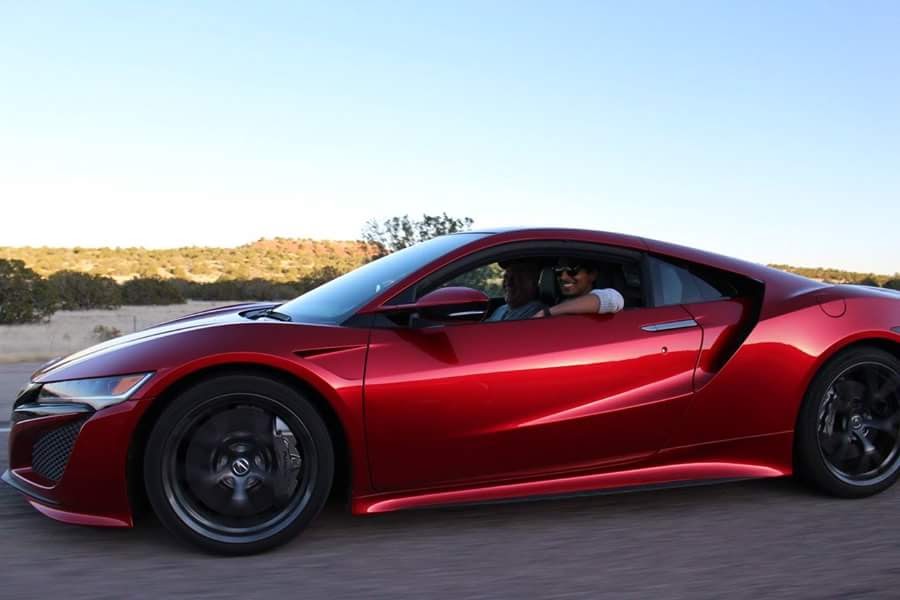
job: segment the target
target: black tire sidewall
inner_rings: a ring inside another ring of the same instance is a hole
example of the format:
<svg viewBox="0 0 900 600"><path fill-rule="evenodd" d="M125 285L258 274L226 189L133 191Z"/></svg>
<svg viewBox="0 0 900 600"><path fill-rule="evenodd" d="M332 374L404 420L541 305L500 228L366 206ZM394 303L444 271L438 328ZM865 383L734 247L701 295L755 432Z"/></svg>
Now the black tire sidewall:
<svg viewBox="0 0 900 600"><path fill-rule="evenodd" d="M335 461L331 438L324 421L314 406L298 390L286 383L264 376L252 374L232 374L215 377L199 382L178 395L164 411L155 425L148 440L144 457L144 481L149 501L159 519L166 528L182 539L213 553L235 555L258 553L287 542L308 525L324 506L330 492L334 475ZM317 467L310 497L303 510L286 526L270 536L248 542L226 542L206 537L185 524L171 506L164 491L164 453L167 442L181 420L200 404L223 394L245 392L267 396L282 404L297 416L310 433L317 455Z"/></svg>
<svg viewBox="0 0 900 600"><path fill-rule="evenodd" d="M891 486L900 476L900 469L878 483L854 485L840 479L829 470L819 447L817 428L819 406L831 382L847 369L859 363L872 362L882 364L900 372L900 359L887 352L876 347L862 346L844 351L827 362L814 377L808 389L798 417L795 440L795 468L797 476L819 489L836 496L848 498L855 498L869 496L880 492Z"/></svg>

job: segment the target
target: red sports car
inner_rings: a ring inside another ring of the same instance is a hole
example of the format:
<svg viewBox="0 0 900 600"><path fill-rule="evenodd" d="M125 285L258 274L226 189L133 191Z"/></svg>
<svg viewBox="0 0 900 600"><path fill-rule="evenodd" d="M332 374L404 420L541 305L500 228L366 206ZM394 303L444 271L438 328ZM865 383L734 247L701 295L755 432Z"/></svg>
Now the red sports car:
<svg viewBox="0 0 900 600"><path fill-rule="evenodd" d="M758 265L639 237L581 230L519 229L442 236L381 258L282 305L247 304L203 312L101 344L44 366L15 400L9 443L9 469L2 477L45 515L74 524L131 527L133 506L146 497L160 520L176 535L212 551L237 554L264 550L290 539L316 516L333 490L347 492L354 515L441 505L791 475L796 473L828 493L855 498L884 490L900 476L900 293L864 287L828 285ZM550 308L560 302L560 280L579 265L590 265L598 287L617 289L625 303L621 312L512 319L491 318L503 303L504 271L513 260L530 263L538 302Z"/></svg>

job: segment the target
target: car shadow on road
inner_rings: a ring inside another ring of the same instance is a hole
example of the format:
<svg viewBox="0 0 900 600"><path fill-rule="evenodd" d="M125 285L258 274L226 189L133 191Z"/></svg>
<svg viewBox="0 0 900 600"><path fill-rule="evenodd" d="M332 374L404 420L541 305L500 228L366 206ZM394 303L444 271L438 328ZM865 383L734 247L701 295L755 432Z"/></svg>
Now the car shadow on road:
<svg viewBox="0 0 900 600"><path fill-rule="evenodd" d="M740 513L750 508L770 507L776 509L801 505L841 501L817 495L790 478L739 482L657 490L549 499L532 499L498 503L413 510L359 517L351 516L343 502L332 501L304 533L278 552L339 545L343 542L364 543L366 539L383 539L386 535L399 542L451 534L490 537L492 530L526 527L536 529L573 528L587 522L602 528L605 521L618 527L650 522L663 523L699 511ZM103 553L139 556L146 553L181 554L196 555L196 551L176 541L148 511L140 515L134 529L110 529L72 526L53 521L37 513L13 489L3 486L0 490L0 536L45 548L49 545L63 545L69 553L91 553L102 547Z"/></svg>

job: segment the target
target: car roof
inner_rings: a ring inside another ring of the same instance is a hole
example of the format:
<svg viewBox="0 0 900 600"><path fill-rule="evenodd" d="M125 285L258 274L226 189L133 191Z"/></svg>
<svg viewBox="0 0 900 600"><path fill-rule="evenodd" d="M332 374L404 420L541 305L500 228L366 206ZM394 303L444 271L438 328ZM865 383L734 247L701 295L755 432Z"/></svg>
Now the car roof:
<svg viewBox="0 0 900 600"><path fill-rule="evenodd" d="M756 263L712 252L672 243L621 233L574 228L554 227L500 227L473 231L485 235L481 242L489 244L510 241L545 240L570 240L612 245L639 250L700 264L741 275L765 283L771 295L783 297L805 292L818 287L825 287L822 283L794 274Z"/></svg>
<svg viewBox="0 0 900 600"><path fill-rule="evenodd" d="M553 227L505 227L477 230L470 232L486 236L482 238L492 244L501 241L558 240L580 241L621 246L641 250L647 250L646 244L643 239L637 236L613 232L575 228Z"/></svg>

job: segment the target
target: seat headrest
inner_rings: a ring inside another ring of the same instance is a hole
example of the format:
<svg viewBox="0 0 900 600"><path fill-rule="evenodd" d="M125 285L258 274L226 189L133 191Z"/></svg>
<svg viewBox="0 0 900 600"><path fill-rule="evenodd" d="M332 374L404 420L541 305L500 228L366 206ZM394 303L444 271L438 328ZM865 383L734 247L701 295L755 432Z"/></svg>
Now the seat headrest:
<svg viewBox="0 0 900 600"><path fill-rule="evenodd" d="M541 269L538 284L540 301L549 306L555 305L559 297L556 275L553 266L546 266Z"/></svg>
<svg viewBox="0 0 900 600"><path fill-rule="evenodd" d="M598 269L598 279L595 287L606 287L615 289L622 294L626 308L642 306L643 302L639 266L628 264L609 264Z"/></svg>

